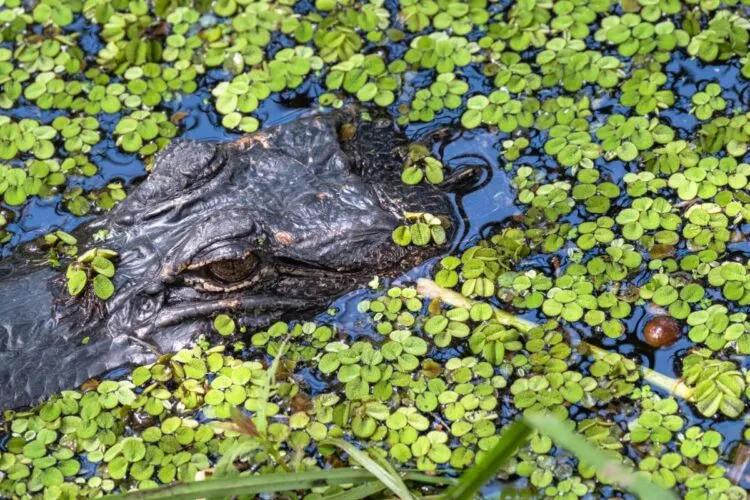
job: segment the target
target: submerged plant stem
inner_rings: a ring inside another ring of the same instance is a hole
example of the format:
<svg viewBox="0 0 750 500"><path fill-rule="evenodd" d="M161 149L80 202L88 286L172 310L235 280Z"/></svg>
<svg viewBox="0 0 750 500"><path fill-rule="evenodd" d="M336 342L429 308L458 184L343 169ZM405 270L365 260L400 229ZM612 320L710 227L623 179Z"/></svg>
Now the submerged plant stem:
<svg viewBox="0 0 750 500"><path fill-rule="evenodd" d="M428 298L437 299L446 304L456 307L469 308L480 301L472 300L455 291L442 287L432 280L420 277L417 281L417 292ZM693 390L681 380L673 378L641 365L637 365L642 378L653 385L660 387L674 395L691 402L693 401ZM515 328L524 333L539 325L535 323L502 310L490 304L493 309L495 319L501 324ZM596 358L602 358L613 353L583 340L579 342L583 348Z"/></svg>
<svg viewBox="0 0 750 500"><path fill-rule="evenodd" d="M676 379L663 374L652 369L641 365L637 365L642 377L651 384L662 388L672 394L688 401L693 402L693 390L680 379ZM581 340L582 346L592 355L598 359L604 358L612 353L602 348Z"/></svg>

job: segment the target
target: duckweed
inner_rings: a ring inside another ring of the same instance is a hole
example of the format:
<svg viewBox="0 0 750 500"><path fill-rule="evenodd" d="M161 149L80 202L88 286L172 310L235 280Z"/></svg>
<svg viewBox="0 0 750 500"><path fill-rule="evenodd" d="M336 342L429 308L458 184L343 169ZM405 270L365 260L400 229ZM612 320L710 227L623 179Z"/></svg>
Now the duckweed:
<svg viewBox="0 0 750 500"><path fill-rule="evenodd" d="M91 290L96 297L102 300L108 300L114 293L115 287L111 279L114 277L116 269L113 260L117 257L117 253L111 250L96 248L84 253L68 266L66 273L68 293L73 296L79 295L86 290L88 284L91 283Z"/></svg>
<svg viewBox="0 0 750 500"><path fill-rule="evenodd" d="M463 469L482 459L514 416L544 408L618 460L635 465L641 475L688 498L744 498L744 485L730 482L730 443L746 438L712 430L717 419L738 420L746 413L750 378L744 356L750 355L748 260L741 255L747 230L750 120L743 94L726 86L726 73L744 85L750 74L748 1L581 0L496 2L320 0L305 6L288 1L221 0L196 2L96 0L81 2L0 0L0 196L0 244L15 241L35 197L77 216L111 208L126 196L126 185L110 176L92 188L103 167L102 145L115 144L121 153L149 168L154 155L185 129L183 100L192 95L227 132L250 133L262 127L271 107L294 94L325 108L356 102L385 109L410 128L452 122L471 139L488 132L509 176L518 216L436 262L429 271L439 285L479 302L463 308L425 300L409 285L389 287L358 303L357 318L370 334L355 337L336 323L278 323L264 331L245 332L228 311L213 318L209 337L116 380L93 380L77 391L66 391L30 411L5 413L0 451L0 496L92 496L192 480L212 467L215 474L272 472L290 464L300 472L340 458L325 438L349 438L404 467L437 472ZM559 449L550 439L537 433L500 471L501 480L520 480L540 496L574 498L615 494L609 478ZM599 353L583 348L578 337L606 346L635 343L635 325L645 313L672 316L686 335L674 346L675 372L690 397L652 392L639 367L643 360L627 350ZM59 229L45 236L42 246L52 266L65 266L69 294L107 299L114 293L116 255L100 247L78 255L78 240ZM441 184L453 171L447 150L411 145L400 168L404 184ZM452 231L437 214L405 214L392 240L408 249L447 242ZM526 331L500 321L494 311L497 306L540 322ZM682 85L674 66L712 69L711 78ZM280 360L268 387L270 359Z"/></svg>

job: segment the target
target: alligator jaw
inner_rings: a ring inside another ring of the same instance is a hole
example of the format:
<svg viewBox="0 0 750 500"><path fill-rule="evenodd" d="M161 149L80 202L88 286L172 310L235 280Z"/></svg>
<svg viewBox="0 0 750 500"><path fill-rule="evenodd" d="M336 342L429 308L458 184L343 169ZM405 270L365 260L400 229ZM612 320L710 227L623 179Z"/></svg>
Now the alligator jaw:
<svg viewBox="0 0 750 500"><path fill-rule="evenodd" d="M159 313L154 326L160 328L172 325L198 317L204 317L219 312L228 312L251 311L259 313L270 310L279 309L289 312L302 311L311 308L310 301L299 299L271 296L248 297L225 299L204 303L188 303L166 309Z"/></svg>

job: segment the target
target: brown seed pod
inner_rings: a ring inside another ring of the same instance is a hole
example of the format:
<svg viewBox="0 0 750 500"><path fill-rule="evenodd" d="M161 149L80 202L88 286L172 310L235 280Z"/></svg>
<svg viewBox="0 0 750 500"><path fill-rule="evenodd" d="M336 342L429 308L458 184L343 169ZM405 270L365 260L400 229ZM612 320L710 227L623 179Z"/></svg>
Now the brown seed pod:
<svg viewBox="0 0 750 500"><path fill-rule="evenodd" d="M675 342L680 338L681 330L679 323L670 316L662 315L651 318L646 324L644 331L644 338L647 343L653 347L658 348L667 347Z"/></svg>

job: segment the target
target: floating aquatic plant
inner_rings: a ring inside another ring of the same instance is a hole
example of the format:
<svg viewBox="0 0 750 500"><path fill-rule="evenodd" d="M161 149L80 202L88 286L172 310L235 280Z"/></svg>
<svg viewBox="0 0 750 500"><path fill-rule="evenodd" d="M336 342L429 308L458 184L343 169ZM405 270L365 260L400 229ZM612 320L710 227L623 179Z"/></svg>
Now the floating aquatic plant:
<svg viewBox="0 0 750 500"><path fill-rule="evenodd" d="M354 99L398 114L401 125L430 128L449 119L479 142L488 128L497 142L487 145L505 160L518 216L437 261L429 272L442 289L436 293L404 286L373 292L357 306L358 321L371 335L354 338L334 323L278 323L263 331L247 332L226 310L206 323L227 345L201 341L117 380L90 381L81 391L66 391L31 411L7 412L0 462L0 495L70 497L123 492L214 475L214 480L189 483L158 494L213 492L232 494L282 491L292 469L296 488L314 488L322 495L410 494L409 487L435 488L454 483L442 470L469 470L446 497L468 498L491 477L526 481L538 495L569 498L599 494L615 482L611 471L629 463L639 471L617 488L642 487L648 480L690 498L744 498L745 490L729 481L727 442L748 438L711 431L715 418L740 419L748 403L750 376L741 358L750 352L748 264L738 256L750 214L748 147L750 118L739 93L723 86L726 74L749 76L747 1L596 0L491 2L440 0L391 4L382 1L320 0L302 7L290 1L200 0L195 2L96 0L81 2L0 0L0 195L0 243L16 240L35 199L79 215L110 209L126 196L125 184L100 167L110 144L149 159L180 133L188 96L204 101L210 118L233 132L252 132L263 126L277 103L304 101L337 108ZM65 283L72 295L111 296L116 256L95 248L78 257L79 240L56 229L39 246L53 265L67 267ZM631 330L643 313L676 322L680 331L675 380L642 365L640 359L614 352L613 342L638 345L643 334ZM406 184L443 182L450 148L407 148L401 175ZM432 214L406 214L392 239L408 248L447 242L446 226ZM686 92L671 66L690 66L689 56L721 72ZM573 428L602 451L571 447ZM362 468L319 470L323 461L358 463ZM543 409L572 421L535 420L534 410ZM534 432L507 425L523 413ZM687 420L682 400L697 410L698 421ZM322 384L311 392L307 377Z"/></svg>
<svg viewBox="0 0 750 500"><path fill-rule="evenodd" d="M424 246L433 243L441 246L446 240L446 230L443 220L428 213L415 213L406 215L407 220L414 221L411 224L398 226L394 231L392 237L394 242L402 246L407 246L411 244L417 246Z"/></svg>
<svg viewBox="0 0 750 500"><path fill-rule="evenodd" d="M122 118L117 124L115 131L118 145L125 151L131 153L138 153L142 156L150 156L162 149L168 144L170 139L176 135L177 128L167 117L163 112L136 111Z"/></svg>
<svg viewBox="0 0 750 500"><path fill-rule="evenodd" d="M117 253L107 249L95 248L84 253L68 266L66 273L68 291L70 295L77 296L83 293L89 283L95 296L102 300L107 300L113 295L115 288L111 280L116 270L113 260L117 257Z"/></svg>

